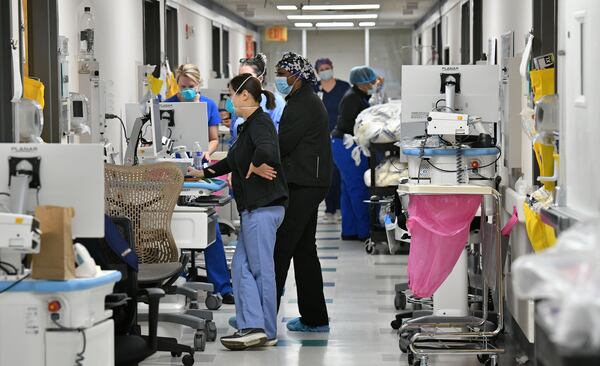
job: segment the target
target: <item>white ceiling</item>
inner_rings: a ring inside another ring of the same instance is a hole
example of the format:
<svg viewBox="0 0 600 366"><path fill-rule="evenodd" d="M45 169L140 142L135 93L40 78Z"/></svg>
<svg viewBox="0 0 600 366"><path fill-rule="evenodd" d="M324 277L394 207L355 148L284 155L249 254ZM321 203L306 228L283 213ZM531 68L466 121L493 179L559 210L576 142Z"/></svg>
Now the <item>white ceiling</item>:
<svg viewBox="0 0 600 366"><path fill-rule="evenodd" d="M294 22L304 22L288 20L286 16L291 15L309 14L313 15L320 14L338 14L377 13L379 17L374 21L377 23L376 28L405 27L410 27L426 13L430 8L436 4L438 0L319 0L222 0L218 3L258 26L285 25L294 28ZM380 4L382 8L378 10L348 11L279 11L275 5L295 5L300 9L302 5L334 5L357 4ZM354 20L357 26L359 21Z"/></svg>

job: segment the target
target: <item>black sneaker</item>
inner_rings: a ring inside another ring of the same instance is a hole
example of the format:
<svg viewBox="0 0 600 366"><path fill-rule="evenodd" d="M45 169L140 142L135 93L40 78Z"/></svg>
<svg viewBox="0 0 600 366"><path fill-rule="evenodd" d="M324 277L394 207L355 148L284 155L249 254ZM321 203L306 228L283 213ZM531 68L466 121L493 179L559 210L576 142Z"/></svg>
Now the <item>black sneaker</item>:
<svg viewBox="0 0 600 366"><path fill-rule="evenodd" d="M267 342L267 338L266 334L263 329L250 328L246 329L240 330L229 336L225 336L220 338L221 343L227 348L231 350L243 350L252 347L260 347Z"/></svg>
<svg viewBox="0 0 600 366"><path fill-rule="evenodd" d="M222 303L225 304L230 305L234 305L235 303L234 295L232 293L228 293L222 296Z"/></svg>

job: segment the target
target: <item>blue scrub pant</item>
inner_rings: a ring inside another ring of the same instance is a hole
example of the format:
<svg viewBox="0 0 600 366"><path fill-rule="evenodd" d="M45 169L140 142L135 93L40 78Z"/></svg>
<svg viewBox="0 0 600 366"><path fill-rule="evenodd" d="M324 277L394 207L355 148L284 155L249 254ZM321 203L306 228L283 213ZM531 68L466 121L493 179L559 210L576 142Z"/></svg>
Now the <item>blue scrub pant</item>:
<svg viewBox="0 0 600 366"><path fill-rule="evenodd" d="M332 138L333 159L340 172L341 180L341 203L342 225L342 236L357 236L361 239L366 239L370 237L370 220L368 204L363 201L369 199L369 193L367 187L364 182L364 174L368 167L367 158L362 154L360 164L357 168L351 154L352 149L345 149L342 138Z"/></svg>
<svg viewBox="0 0 600 366"><path fill-rule="evenodd" d="M215 293L219 293L223 296L232 292L231 275L228 269L222 238L218 223L216 229L216 238L215 242L207 247L204 252L207 276L208 281L213 284Z"/></svg>
<svg viewBox="0 0 600 366"><path fill-rule="evenodd" d="M285 210L283 206L272 206L242 212L241 221L241 229L232 264L234 297L236 302L236 318L239 329L255 328L264 329L269 340L277 337L277 298L274 262L274 251L277 230L283 221Z"/></svg>

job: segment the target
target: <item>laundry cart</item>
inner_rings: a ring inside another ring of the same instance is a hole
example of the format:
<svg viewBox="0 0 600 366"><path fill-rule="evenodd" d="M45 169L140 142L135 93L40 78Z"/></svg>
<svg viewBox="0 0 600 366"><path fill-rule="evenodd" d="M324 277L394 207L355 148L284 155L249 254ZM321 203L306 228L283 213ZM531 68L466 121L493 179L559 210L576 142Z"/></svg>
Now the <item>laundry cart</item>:
<svg viewBox="0 0 600 366"><path fill-rule="evenodd" d="M416 236L416 226L413 226L411 246L409 257L409 279L411 289L420 291L417 285L422 278L418 276L419 270L430 265L449 268L445 278L433 288L433 313L405 320L399 330L401 350L408 352L409 365L426 366L431 355L477 355L478 360L486 365L493 366L497 365L498 355L504 352L502 348L497 347L495 340L502 330L504 320L503 297L504 289L500 232L500 194L490 186L470 185L432 185L400 184L397 193L402 197L406 196L417 204L425 199L435 199L452 197L459 204L471 202L472 209L481 213L482 232L487 232L481 237L480 253L481 261L474 262L483 270L483 286L478 307L469 306L473 297L469 292L467 276L468 263L474 263L466 260L466 239L461 249L458 242L457 263L443 263L443 261L427 263L429 256L433 262L438 249L429 247L429 255L420 257L418 262L411 261L411 253L420 245L425 245ZM439 248L447 242L439 239L431 240L427 244L435 243ZM426 223L417 229L435 231L434 225L429 228ZM411 274L411 265L419 264L416 274ZM448 206L448 210L456 210L456 206ZM490 302L494 307L494 312L490 311ZM493 207L486 207L491 201ZM438 212L446 209L442 206ZM434 273L427 273L428 277Z"/></svg>

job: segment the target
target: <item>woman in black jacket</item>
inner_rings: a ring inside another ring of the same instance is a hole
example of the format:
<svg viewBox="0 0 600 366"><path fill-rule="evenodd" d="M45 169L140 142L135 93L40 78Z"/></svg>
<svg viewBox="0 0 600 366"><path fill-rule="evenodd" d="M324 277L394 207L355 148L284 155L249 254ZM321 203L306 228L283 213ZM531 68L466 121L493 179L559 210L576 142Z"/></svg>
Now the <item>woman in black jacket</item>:
<svg viewBox="0 0 600 366"><path fill-rule="evenodd" d="M287 327L291 331L314 332L329 332L328 315L323 290L323 280L316 245L316 233L318 206L326 197L331 181L332 171L331 148L329 137L328 116L325 106L313 90L316 79L313 67L305 58L293 53L286 53L277 65L276 86L279 92L285 95L287 103L280 121L279 132L279 142L283 167L286 175L289 191L289 206L282 224L277 233L277 240L275 248L275 266L277 282L278 300L282 295L290 263L293 258L296 281L299 311L301 316L288 322Z"/></svg>
<svg viewBox="0 0 600 366"><path fill-rule="evenodd" d="M259 106L262 93L267 97L267 108L274 108L274 97L271 92L263 90L260 81L250 74L241 74L230 81L230 93L236 115L246 120L240 128L237 140L230 149L227 158L201 171L189 168L191 174L200 177L215 177L231 172L236 203L241 217L241 229L232 264L234 298L236 299L236 321L239 330L232 335L221 338L222 345L230 349L242 349L276 343L277 321L276 287L273 257L277 230L284 218L288 194L279 154L278 136L271 119Z"/></svg>

